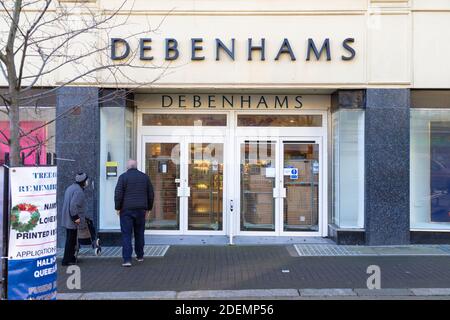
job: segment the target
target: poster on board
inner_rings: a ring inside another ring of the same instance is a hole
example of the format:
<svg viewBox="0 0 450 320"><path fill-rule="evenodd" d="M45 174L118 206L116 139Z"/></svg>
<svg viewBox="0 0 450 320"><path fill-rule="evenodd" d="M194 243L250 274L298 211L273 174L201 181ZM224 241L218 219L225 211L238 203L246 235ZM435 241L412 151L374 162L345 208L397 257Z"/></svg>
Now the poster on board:
<svg viewBox="0 0 450 320"><path fill-rule="evenodd" d="M31 299L48 300L56 299L57 285L57 270L56 259L57 245L56 241L57 233L57 210L56 203L57 181L57 167L17 167L10 169L10 189L11 193L10 218L10 229L8 249L8 300L27 300Z"/></svg>

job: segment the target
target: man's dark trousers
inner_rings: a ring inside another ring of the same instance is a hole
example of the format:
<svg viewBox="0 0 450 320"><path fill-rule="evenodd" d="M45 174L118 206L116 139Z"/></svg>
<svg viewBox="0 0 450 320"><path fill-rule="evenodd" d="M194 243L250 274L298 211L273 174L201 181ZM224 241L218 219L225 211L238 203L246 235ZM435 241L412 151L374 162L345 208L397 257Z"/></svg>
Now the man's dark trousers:
<svg viewBox="0 0 450 320"><path fill-rule="evenodd" d="M120 213L120 221L122 236L122 248L123 246L122 254L124 262L131 262L132 252L132 234L134 231L135 245L135 251L137 259L143 258L144 254L144 248L145 216L145 210L132 210L128 209L124 210Z"/></svg>
<svg viewBox="0 0 450 320"><path fill-rule="evenodd" d="M66 265L70 263L75 263L76 261L75 255L77 240L77 229L66 229L66 240L65 245L64 256L62 262L63 265Z"/></svg>

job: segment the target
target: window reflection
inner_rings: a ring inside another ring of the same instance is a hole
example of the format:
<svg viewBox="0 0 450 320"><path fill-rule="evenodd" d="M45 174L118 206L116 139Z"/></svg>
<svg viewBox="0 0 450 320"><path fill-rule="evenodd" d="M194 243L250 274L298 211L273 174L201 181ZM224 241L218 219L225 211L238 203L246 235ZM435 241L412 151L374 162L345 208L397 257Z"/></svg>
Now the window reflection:
<svg viewBox="0 0 450 320"><path fill-rule="evenodd" d="M227 116L224 114L143 114L143 126L227 126Z"/></svg>
<svg viewBox="0 0 450 320"><path fill-rule="evenodd" d="M257 127L322 127L322 115L238 115L238 126Z"/></svg>
<svg viewBox="0 0 450 320"><path fill-rule="evenodd" d="M448 230L450 227L450 111L446 110L420 109L411 109L411 116L411 226L412 228L423 229L437 229Z"/></svg>

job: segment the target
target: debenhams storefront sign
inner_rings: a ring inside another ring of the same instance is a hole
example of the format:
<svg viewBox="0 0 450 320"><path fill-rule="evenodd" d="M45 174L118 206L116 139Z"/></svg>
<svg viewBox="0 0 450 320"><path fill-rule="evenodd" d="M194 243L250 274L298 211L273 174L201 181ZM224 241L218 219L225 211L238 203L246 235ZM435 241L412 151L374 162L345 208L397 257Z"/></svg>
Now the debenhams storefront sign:
<svg viewBox="0 0 450 320"><path fill-rule="evenodd" d="M303 44L298 40L291 40L284 38L278 47L269 49L264 38L257 39L249 38L244 42L237 43L236 39L232 38L227 41L222 39L216 38L210 41L203 38L191 38L189 41L189 51L191 61L201 61L209 58L213 58L217 61L221 60L223 56L228 56L233 62L236 58L236 50L245 50L248 62L254 60L258 51L260 61L271 60L279 60L285 56L292 61L296 61L300 56L307 61L315 59L320 60L322 56L325 56L327 61L338 59L345 61L353 60L356 55L356 51L353 46L355 39L350 37L342 40L334 40L326 38L321 41L309 38ZM111 38L111 51L110 55L112 60L121 60L129 58L131 52L134 51L129 41L122 38ZM180 49L178 40L174 38L166 38L162 40L164 48L164 59L167 61L173 61L178 59L184 52ZM139 59L143 61L151 61L155 58L152 54L152 38L140 38L138 46ZM214 47L214 57L207 57L203 51L207 45ZM341 52L332 52L332 40L340 43ZM304 46L304 57L301 53L300 46Z"/></svg>
<svg viewBox="0 0 450 320"><path fill-rule="evenodd" d="M343 32L338 36L330 37L313 35L294 38L289 35L266 38L259 36L236 38L222 36L143 38L116 37L109 39L111 47L110 59L114 61L129 60L149 66L174 64L184 69L174 69L155 83L155 87L165 87L178 92L139 92L134 97L137 108L136 152L141 170L150 176L158 195L154 208L147 218L147 230L148 234L173 235L229 235L231 240L234 235L289 236L328 236L328 111L330 107L330 95L275 92L271 87L286 88L289 81L300 83L301 77L310 78L319 75L332 83L334 74L346 74L334 68L358 68L361 64L358 54L361 38ZM195 90L202 84L214 89L219 82L234 89L235 85L250 85L263 82L268 86L267 91L256 93L208 90L201 92ZM117 219L104 213L100 223L103 229L117 229ZM148 72L134 72L132 80L141 79ZM121 154L107 147L103 154ZM189 166L176 167L172 164L190 162ZM313 69L301 68L302 63L310 65ZM113 187L114 179L104 182ZM112 159L119 163L125 159ZM106 207L104 212L114 212Z"/></svg>

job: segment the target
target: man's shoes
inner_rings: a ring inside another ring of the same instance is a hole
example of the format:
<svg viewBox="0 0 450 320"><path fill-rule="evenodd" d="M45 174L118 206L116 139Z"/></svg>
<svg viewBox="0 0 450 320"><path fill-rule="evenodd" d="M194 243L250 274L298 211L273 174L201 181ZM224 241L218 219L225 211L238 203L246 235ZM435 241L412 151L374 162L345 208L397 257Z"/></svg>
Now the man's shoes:
<svg viewBox="0 0 450 320"><path fill-rule="evenodd" d="M131 262L125 262L121 264L123 265L121 266L126 267L131 267L132 266Z"/></svg>
<svg viewBox="0 0 450 320"><path fill-rule="evenodd" d="M142 258L136 258L136 261L141 262L145 261L144 260L143 256Z"/></svg>

